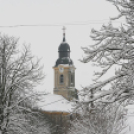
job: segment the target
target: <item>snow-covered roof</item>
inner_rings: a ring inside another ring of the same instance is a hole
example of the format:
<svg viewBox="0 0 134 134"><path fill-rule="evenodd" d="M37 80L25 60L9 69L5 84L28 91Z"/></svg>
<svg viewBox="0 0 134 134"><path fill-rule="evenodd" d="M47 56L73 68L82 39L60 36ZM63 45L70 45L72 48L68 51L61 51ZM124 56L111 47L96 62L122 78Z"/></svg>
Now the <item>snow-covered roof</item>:
<svg viewBox="0 0 134 134"><path fill-rule="evenodd" d="M38 103L38 107L41 111L50 112L65 112L70 113L72 112L74 107L72 102L69 101L64 98L63 96L54 94L48 94L50 95L45 95Z"/></svg>

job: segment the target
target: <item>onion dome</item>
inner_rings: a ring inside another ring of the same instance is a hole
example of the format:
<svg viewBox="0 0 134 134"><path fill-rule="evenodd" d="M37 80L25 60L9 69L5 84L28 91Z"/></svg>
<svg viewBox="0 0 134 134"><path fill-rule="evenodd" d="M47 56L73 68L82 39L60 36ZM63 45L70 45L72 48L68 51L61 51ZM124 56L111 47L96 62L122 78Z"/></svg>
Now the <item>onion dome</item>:
<svg viewBox="0 0 134 134"><path fill-rule="evenodd" d="M58 52L70 52L70 47L68 43L64 42L62 42L59 47L58 50Z"/></svg>
<svg viewBox="0 0 134 134"><path fill-rule="evenodd" d="M55 67L56 66L58 66L60 64L67 64L72 65L73 63L73 61L69 58L71 57L65 57L57 59Z"/></svg>
<svg viewBox="0 0 134 134"><path fill-rule="evenodd" d="M58 49L58 52L70 52L70 47L68 43L66 42L65 37L65 32L63 35L63 41L60 45Z"/></svg>
<svg viewBox="0 0 134 134"><path fill-rule="evenodd" d="M58 66L60 64L69 64L69 65L73 64L73 62L70 58L70 47L68 43L66 42L65 35L65 31L63 33L63 41L60 45L58 49L59 54L59 58L57 59L55 67L56 66ZM65 30L65 29L64 27L63 30Z"/></svg>

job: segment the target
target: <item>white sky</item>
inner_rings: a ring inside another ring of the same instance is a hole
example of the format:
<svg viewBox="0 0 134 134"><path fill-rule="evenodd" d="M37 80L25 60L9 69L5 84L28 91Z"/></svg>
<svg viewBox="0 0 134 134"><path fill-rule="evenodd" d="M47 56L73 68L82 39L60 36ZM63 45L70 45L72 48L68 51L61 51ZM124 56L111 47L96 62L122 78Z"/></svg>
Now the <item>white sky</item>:
<svg viewBox="0 0 134 134"><path fill-rule="evenodd" d="M71 48L71 57L76 67L76 88L79 89L83 86L86 86L90 84L93 77L94 69L90 64L83 64L77 60L82 58L83 53L81 49L82 46L87 46L93 44L90 38L90 34L91 28L100 28L103 23L107 23L110 17L116 16L118 12L114 6L110 3L105 0L0 0L0 26L24 25L46 25L44 26L40 26L6 27L0 27L0 31L6 34L15 36L20 38L20 43L31 44L32 53L42 59L42 63L44 66L46 77L42 85L36 88L38 89L50 91L54 90L53 89L54 81L53 71L52 67L54 66L56 61L58 57L58 47L62 40L62 29L63 25L66 26L66 39L69 44ZM118 23L120 22L115 22Z"/></svg>

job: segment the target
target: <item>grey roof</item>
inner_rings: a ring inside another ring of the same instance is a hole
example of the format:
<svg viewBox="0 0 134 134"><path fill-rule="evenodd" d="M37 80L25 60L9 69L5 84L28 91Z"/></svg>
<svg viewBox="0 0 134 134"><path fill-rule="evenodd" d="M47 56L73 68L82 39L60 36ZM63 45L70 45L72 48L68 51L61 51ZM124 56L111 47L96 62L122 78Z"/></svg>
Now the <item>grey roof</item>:
<svg viewBox="0 0 134 134"><path fill-rule="evenodd" d="M58 66L60 64L67 64L72 65L73 63L73 61L69 58L71 57L61 57L63 58L58 58L56 62L56 65L54 66Z"/></svg>
<svg viewBox="0 0 134 134"><path fill-rule="evenodd" d="M73 63L73 62L70 57L70 48L69 44L65 41L65 36L63 36L63 41L58 48L59 56L59 57L56 62L55 67L59 65L60 64L67 64L72 65Z"/></svg>
<svg viewBox="0 0 134 134"><path fill-rule="evenodd" d="M58 50L60 52L70 52L70 47L68 43L64 42L62 42L59 47Z"/></svg>

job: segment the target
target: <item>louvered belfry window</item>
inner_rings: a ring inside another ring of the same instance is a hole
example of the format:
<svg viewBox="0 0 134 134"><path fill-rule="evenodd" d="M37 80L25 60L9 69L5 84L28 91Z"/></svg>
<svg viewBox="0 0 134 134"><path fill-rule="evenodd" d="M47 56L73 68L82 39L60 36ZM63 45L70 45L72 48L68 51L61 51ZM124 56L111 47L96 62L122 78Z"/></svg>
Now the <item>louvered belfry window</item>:
<svg viewBox="0 0 134 134"><path fill-rule="evenodd" d="M62 75L60 75L60 83L63 83L64 81L64 76Z"/></svg>

